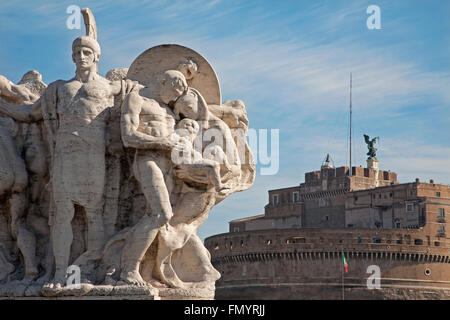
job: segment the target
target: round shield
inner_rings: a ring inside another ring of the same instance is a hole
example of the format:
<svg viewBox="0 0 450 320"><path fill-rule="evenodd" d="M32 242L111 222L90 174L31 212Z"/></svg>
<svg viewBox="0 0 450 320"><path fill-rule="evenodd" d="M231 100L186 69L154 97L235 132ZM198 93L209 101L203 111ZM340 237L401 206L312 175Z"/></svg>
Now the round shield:
<svg viewBox="0 0 450 320"><path fill-rule="evenodd" d="M153 47L145 51L135 59L128 70L127 77L129 79L138 81L149 88L149 92L156 92L158 83L157 80L161 74L168 70L177 70L183 73L185 76L189 87L193 87L199 91L205 99L208 104L221 104L221 95L219 82L216 74L209 62L203 56L191 49L180 45L172 44L166 44Z"/></svg>

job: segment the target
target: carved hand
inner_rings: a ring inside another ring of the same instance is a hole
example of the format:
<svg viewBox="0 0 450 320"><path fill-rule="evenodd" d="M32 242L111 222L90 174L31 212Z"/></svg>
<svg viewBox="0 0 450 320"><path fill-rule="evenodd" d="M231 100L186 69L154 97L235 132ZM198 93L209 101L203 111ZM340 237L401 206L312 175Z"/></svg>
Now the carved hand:
<svg viewBox="0 0 450 320"><path fill-rule="evenodd" d="M165 139L160 142L160 144L162 149L167 150L171 150L177 146L177 143L167 139Z"/></svg>

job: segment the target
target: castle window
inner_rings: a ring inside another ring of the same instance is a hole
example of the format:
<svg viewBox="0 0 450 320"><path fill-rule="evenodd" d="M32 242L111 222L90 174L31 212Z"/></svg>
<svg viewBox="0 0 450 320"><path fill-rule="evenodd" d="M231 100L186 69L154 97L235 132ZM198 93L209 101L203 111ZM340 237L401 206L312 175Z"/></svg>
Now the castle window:
<svg viewBox="0 0 450 320"><path fill-rule="evenodd" d="M390 198L392 198L393 197L393 193L391 192L390 194Z"/></svg>
<svg viewBox="0 0 450 320"><path fill-rule="evenodd" d="M406 207L406 211L409 212L413 212L414 206L413 204L407 204Z"/></svg>
<svg viewBox="0 0 450 320"><path fill-rule="evenodd" d="M396 228L401 228L401 225L398 221L396 224Z"/></svg>
<svg viewBox="0 0 450 320"><path fill-rule="evenodd" d="M354 201L357 201L358 200L358 196L355 196L354 199Z"/></svg>
<svg viewBox="0 0 450 320"><path fill-rule="evenodd" d="M285 240L286 244L304 243L306 243L306 239L303 237L290 237L292 238L288 238Z"/></svg>
<svg viewBox="0 0 450 320"><path fill-rule="evenodd" d="M439 232L441 233L445 233L445 229L444 225L440 225Z"/></svg>
<svg viewBox="0 0 450 320"><path fill-rule="evenodd" d="M421 239L415 239L414 241L414 245L423 245L423 240Z"/></svg>
<svg viewBox="0 0 450 320"><path fill-rule="evenodd" d="M436 192L436 197L441 197L441 193L440 192Z"/></svg>
<svg viewBox="0 0 450 320"><path fill-rule="evenodd" d="M299 192L293 192L293 202L298 202L299 200Z"/></svg>
<svg viewBox="0 0 450 320"><path fill-rule="evenodd" d="M396 242L396 244L402 244L402 239L397 239Z"/></svg>
<svg viewBox="0 0 450 320"><path fill-rule="evenodd" d="M278 205L279 203L279 198L278 194L274 194L276 195L273 195L273 205Z"/></svg>
<svg viewBox="0 0 450 320"><path fill-rule="evenodd" d="M443 208L439 208L439 217L445 217L445 209Z"/></svg>
<svg viewBox="0 0 450 320"><path fill-rule="evenodd" d="M233 232L239 232L239 227L234 227L233 230Z"/></svg>
<svg viewBox="0 0 450 320"><path fill-rule="evenodd" d="M359 236L357 241L358 243L362 243L362 238Z"/></svg>
<svg viewBox="0 0 450 320"><path fill-rule="evenodd" d="M436 247L440 246L440 242L439 241L435 241L434 244Z"/></svg>
<svg viewBox="0 0 450 320"><path fill-rule="evenodd" d="M381 243L381 238L373 238L373 243Z"/></svg>

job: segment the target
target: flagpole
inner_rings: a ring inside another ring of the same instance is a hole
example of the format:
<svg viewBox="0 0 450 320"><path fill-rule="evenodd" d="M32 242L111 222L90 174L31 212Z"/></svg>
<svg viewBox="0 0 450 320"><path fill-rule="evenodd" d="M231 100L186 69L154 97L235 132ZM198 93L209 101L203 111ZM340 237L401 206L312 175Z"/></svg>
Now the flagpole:
<svg viewBox="0 0 450 320"><path fill-rule="evenodd" d="M343 260L344 262L344 258L343 247L341 252L342 256L341 257L342 261L341 265L342 277L342 300L345 300L344 293L344 265Z"/></svg>
<svg viewBox="0 0 450 320"><path fill-rule="evenodd" d="M350 131L349 136L350 134L349 143L349 147L350 145L349 152L349 176L352 176L352 73L350 73Z"/></svg>

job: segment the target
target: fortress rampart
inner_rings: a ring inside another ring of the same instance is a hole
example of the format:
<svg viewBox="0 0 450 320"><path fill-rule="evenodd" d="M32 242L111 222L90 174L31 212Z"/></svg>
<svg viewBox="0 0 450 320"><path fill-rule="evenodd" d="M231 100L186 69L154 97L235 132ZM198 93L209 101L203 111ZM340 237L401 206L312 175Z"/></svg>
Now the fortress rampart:
<svg viewBox="0 0 450 320"><path fill-rule="evenodd" d="M450 186L435 183L431 179L428 184L420 181L398 184L396 173L372 168L353 167L351 176L348 167L335 168L324 164L319 171L305 173L305 182L293 187L271 190L264 214L230 221L230 232L206 238L205 243L212 256L212 262L223 276L217 283L216 298L259 299L339 299L343 298L358 299L450 299L450 246L448 214L450 210ZM367 282L374 266L380 270L381 288L374 290L368 288ZM348 262L349 272L343 275L343 254Z"/></svg>
<svg viewBox="0 0 450 320"><path fill-rule="evenodd" d="M395 296L405 298L412 295L413 298L423 298L424 292L439 298L450 298L450 246L446 243L429 244L423 230L417 229L390 230L346 229L287 229L283 230L264 230L218 235L206 239L205 244L212 254L212 263L225 277L217 281L216 298L263 299L283 298L288 299L332 299L341 297L343 270L341 253L345 255L350 272L344 274L344 291L348 298L387 298ZM381 289L375 291L367 289L368 267L373 265L378 266L381 272Z"/></svg>

